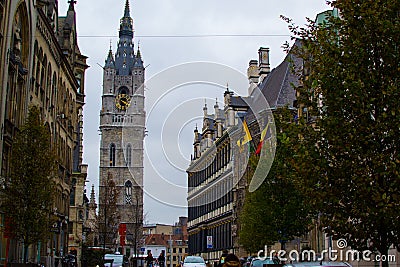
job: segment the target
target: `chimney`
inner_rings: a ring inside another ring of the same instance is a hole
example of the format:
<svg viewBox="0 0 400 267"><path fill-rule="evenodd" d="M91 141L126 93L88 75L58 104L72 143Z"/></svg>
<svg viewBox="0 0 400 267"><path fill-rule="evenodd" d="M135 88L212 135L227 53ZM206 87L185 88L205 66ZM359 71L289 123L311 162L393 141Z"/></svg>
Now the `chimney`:
<svg viewBox="0 0 400 267"><path fill-rule="evenodd" d="M258 51L259 55L259 72L260 80L258 81L262 82L266 76L270 73L269 54L269 48L260 47Z"/></svg>
<svg viewBox="0 0 400 267"><path fill-rule="evenodd" d="M251 95L252 92L257 85L259 81L259 74L257 66L258 65L258 61L256 60L250 60L249 62L249 66L247 70L247 74L249 82L248 95Z"/></svg>

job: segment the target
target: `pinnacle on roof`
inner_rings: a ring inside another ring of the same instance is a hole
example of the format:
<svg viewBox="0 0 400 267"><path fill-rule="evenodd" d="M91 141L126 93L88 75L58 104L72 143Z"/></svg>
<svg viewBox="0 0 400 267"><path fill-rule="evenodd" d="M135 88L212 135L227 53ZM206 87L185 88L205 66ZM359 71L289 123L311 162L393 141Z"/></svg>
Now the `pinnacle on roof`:
<svg viewBox="0 0 400 267"><path fill-rule="evenodd" d="M140 40L138 43L138 47L136 56L137 58L141 58L140 45Z"/></svg>
<svg viewBox="0 0 400 267"><path fill-rule="evenodd" d="M110 43L110 47L108 55L106 60L105 61L105 68L109 67L111 68L115 67L115 66L112 50L111 45L111 41Z"/></svg>
<svg viewBox="0 0 400 267"><path fill-rule="evenodd" d="M215 101L216 99L216 104L215 102L214 108L218 108L219 107L218 104L218 99L216 97Z"/></svg>
<svg viewBox="0 0 400 267"><path fill-rule="evenodd" d="M90 203L95 203L95 195L94 186L92 183L92 187L90 199Z"/></svg>
<svg viewBox="0 0 400 267"><path fill-rule="evenodd" d="M68 11L73 11L74 9L74 3L75 5L77 1L75 0L69 0L68 3L69 3L69 7Z"/></svg>
<svg viewBox="0 0 400 267"><path fill-rule="evenodd" d="M226 87L226 91L224 92L224 96L228 94L231 95L233 95L233 91L232 93L229 89L229 85L227 81Z"/></svg>

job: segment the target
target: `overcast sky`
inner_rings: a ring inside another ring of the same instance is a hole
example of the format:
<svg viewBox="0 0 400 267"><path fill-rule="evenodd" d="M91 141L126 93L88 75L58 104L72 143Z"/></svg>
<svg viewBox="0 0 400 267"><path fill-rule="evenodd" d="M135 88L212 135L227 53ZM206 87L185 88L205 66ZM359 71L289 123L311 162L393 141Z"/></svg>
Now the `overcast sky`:
<svg viewBox="0 0 400 267"><path fill-rule="evenodd" d="M187 216L186 205L186 170L192 153L193 131L196 123L200 126L205 98L211 114L217 97L221 108L224 88L227 82L231 90L243 95L247 95L247 82L245 76L249 60L258 58L258 47L270 47L270 60L271 68L276 67L283 59L285 55L281 47L286 41L290 42L290 33L285 22L280 19L280 14L292 18L297 25L304 25L307 17L314 19L317 14L329 8L323 0L251 0L247 1L231 0L204 0L200 1L186 0L130 0L130 11L134 21L135 38L135 51L140 39L140 48L146 69L146 80L148 84L146 91L147 129L149 134L145 139L145 152L146 156L144 173L145 197L145 220L150 223L162 223L171 224L177 221L179 216ZM84 162L89 164L87 189L89 193L92 183L98 191L99 155L100 138L99 131L99 114L101 107L102 77L102 67L111 43L114 54L118 37L119 20L123 15L125 0L77 0L76 6L78 30L78 41L81 52L88 57L89 68L86 73L86 104L84 108ZM204 83L204 78L198 80L195 76L198 67L203 68L202 74L222 73ZM183 76L191 76L186 80L171 84L172 88L160 86L170 77ZM65 16L68 5L67 0L59 0L59 15ZM187 62L214 62L208 66L196 64L179 66ZM181 72L189 69L190 73Z"/></svg>

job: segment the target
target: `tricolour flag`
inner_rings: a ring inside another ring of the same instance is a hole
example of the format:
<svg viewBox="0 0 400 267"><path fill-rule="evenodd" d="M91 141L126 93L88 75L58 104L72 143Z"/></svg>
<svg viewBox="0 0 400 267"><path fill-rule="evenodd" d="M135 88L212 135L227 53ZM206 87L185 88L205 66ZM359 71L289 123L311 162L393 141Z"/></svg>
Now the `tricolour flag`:
<svg viewBox="0 0 400 267"><path fill-rule="evenodd" d="M266 126L262 132L261 131L260 141L257 147L257 149L255 153L257 155L258 155L262 152L261 151L265 137L267 134L267 133L269 126L269 121Z"/></svg>

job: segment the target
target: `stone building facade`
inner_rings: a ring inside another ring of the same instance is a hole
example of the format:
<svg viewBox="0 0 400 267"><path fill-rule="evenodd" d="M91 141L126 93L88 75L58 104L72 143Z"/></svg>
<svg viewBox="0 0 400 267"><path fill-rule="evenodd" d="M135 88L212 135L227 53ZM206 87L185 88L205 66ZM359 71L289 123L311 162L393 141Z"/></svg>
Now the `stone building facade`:
<svg viewBox="0 0 400 267"><path fill-rule="evenodd" d="M244 98L239 96L234 96L228 87L224 94L224 109L219 109L218 102L214 106L214 114L210 114L206 105L203 109L203 126L200 133L196 127L194 134L193 153L190 166L187 170L188 176L188 231L189 253L199 255L209 260L217 260L225 248L234 251L234 237L236 233L235 220L235 189L237 184L233 162L233 153L237 139L236 133L241 114L247 111L248 107Z"/></svg>
<svg viewBox="0 0 400 267"><path fill-rule="evenodd" d="M88 67L86 63L87 57L80 52L77 41L75 1L70 1L69 9L65 18L58 15L58 1L54 0L45 1L39 0L0 0L0 121L1 127L0 158L1 181L5 182L10 169L10 155L12 151L12 145L15 134L25 121L29 106L35 105L40 109L43 120L51 135L51 141L56 150L58 158L58 175L54 179L56 184L55 201L53 206L54 226L52 230L52 238L45 244L31 248L32 262L40 261L49 266L54 264L56 260L68 253L68 233L71 229L70 213L69 209L70 205L71 189L75 180L80 195L84 195L82 183L86 180L86 165L82 164L82 144L83 110L85 94L84 85L85 71ZM21 244L11 239L8 243L2 226L1 231L2 239L1 258L5 259L5 253L8 248L8 261L21 261ZM2 221L8 215L1 213ZM39 253L35 254L38 249Z"/></svg>
<svg viewBox="0 0 400 267"><path fill-rule="evenodd" d="M139 243L142 231L143 213L143 144L145 129L144 91L144 79L145 71L139 47L135 52L133 38L133 21L130 16L129 1L126 0L124 14L120 21L119 38L117 45L117 50L113 56L111 46L103 68L103 79L102 108L100 114L100 130L101 134L100 155L99 200L99 232L100 244L130 255L134 253ZM114 203L108 203L113 198ZM111 183L114 188L109 188ZM114 207L112 212L110 206Z"/></svg>
<svg viewBox="0 0 400 267"><path fill-rule="evenodd" d="M183 260L188 255L188 244L187 221L187 217L180 216L178 222L174 223L174 225L157 224L145 225L143 227L143 243L141 249L141 255L146 256L148 251L152 252L153 257L158 258L161 252L163 252L165 257L165 266L169 267L170 266L174 267L179 266ZM140 267L144 265L139 264Z"/></svg>
<svg viewBox="0 0 400 267"><path fill-rule="evenodd" d="M214 114L208 114L207 107L204 107L203 126L201 133L195 128L192 161L187 170L189 190L188 195L189 217L188 222L189 244L189 253L195 253L213 261L218 260L224 248L241 257L248 254L241 246L239 238L240 224L239 217L249 185L249 180L246 176L247 166L250 150L238 144L238 141L242 142L245 135L244 126L245 121L252 138L252 146L256 147L262 131L271 119L272 113L276 108L287 106L292 109L296 99L295 92L291 84L297 82L297 78L290 71L290 62L297 59L290 54L286 57L284 61L271 71L269 61L269 48L259 48L259 59L250 61L248 71L249 86L248 91L248 96L235 96L228 89L224 95L224 109L220 110L216 104ZM208 246L210 236L212 241L212 248Z"/></svg>

